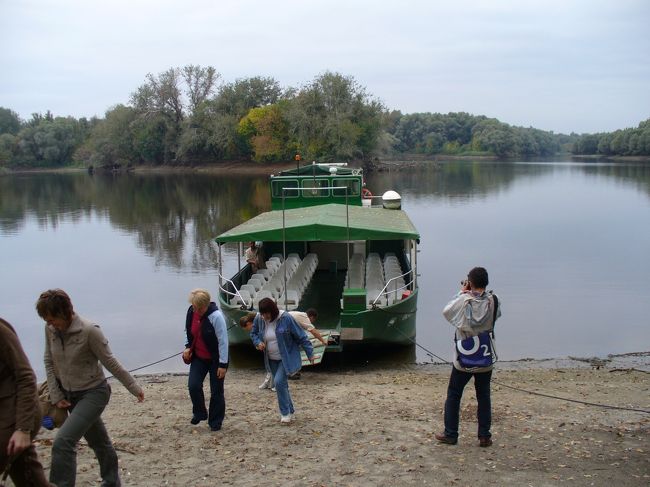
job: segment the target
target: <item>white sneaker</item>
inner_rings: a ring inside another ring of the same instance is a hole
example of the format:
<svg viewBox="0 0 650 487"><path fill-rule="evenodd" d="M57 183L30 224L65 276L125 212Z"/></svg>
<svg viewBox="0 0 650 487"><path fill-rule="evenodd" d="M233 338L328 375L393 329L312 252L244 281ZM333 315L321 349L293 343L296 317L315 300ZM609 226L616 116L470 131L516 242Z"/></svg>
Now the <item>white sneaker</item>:
<svg viewBox="0 0 650 487"><path fill-rule="evenodd" d="M267 373L265 379L261 385L260 384L259 389L264 389L271 388L271 384L272 378L270 373Z"/></svg>
<svg viewBox="0 0 650 487"><path fill-rule="evenodd" d="M281 417L280 422L283 424L289 424L292 420L292 415L291 413L287 415L281 415Z"/></svg>

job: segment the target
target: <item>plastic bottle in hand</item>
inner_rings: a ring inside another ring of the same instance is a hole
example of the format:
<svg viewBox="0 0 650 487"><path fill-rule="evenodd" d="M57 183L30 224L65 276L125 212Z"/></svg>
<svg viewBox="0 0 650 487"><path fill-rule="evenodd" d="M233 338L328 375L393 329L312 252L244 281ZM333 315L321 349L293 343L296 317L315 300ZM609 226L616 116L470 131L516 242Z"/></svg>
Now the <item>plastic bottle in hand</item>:
<svg viewBox="0 0 650 487"><path fill-rule="evenodd" d="M52 417L48 415L45 415L42 419L42 425L45 429L52 430L54 429L54 421Z"/></svg>

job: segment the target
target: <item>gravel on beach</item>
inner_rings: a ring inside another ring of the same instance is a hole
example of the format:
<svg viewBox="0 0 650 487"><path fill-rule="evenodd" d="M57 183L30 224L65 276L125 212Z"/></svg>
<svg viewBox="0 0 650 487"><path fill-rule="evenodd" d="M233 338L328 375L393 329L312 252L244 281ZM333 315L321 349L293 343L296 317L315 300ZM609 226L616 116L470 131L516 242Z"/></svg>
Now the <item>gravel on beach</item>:
<svg viewBox="0 0 650 487"><path fill-rule="evenodd" d="M650 413L596 407L528 394L511 387L584 401L650 411L650 375L643 370L600 367L553 368L529 366L494 370L492 389L493 431L494 446L480 449L477 441L476 404L472 382L466 388L462 403L460 439L456 446L437 444L433 433L443 431L443 409L450 366L414 365L395 369L331 371L303 370L301 380L289 382L296 411L295 421L288 425L280 425L275 392L257 389L264 376L263 370L229 370L226 380L227 413L222 431L212 433L205 422L192 426L186 376L162 374L139 376L147 398L140 404L118 383L112 380L113 396L103 418L118 451L123 485L148 486L280 485L284 486L523 485L541 486L572 485L644 486L650 484ZM95 486L100 484L98 463L83 440L78 449L77 486ZM41 430L36 447L44 466L49 470L51 445L55 432Z"/></svg>

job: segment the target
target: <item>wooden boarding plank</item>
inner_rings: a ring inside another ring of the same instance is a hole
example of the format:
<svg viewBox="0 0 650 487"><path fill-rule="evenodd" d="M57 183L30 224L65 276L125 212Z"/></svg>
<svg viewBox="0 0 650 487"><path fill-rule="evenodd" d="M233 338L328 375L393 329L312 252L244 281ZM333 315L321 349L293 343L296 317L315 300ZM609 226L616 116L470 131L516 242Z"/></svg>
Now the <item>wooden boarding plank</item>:
<svg viewBox="0 0 650 487"><path fill-rule="evenodd" d="M311 363L308 359L304 351L301 351L301 354L302 366L306 366L315 365L321 363L323 357L325 352L325 347L321 346L322 351L320 352L316 351L316 349L314 349L314 364Z"/></svg>
<svg viewBox="0 0 650 487"><path fill-rule="evenodd" d="M313 347L314 359L314 365L321 363L326 350L326 346L322 344L322 342L314 337L308 332L306 332ZM309 361L305 352L301 349L301 358L302 366L306 366L313 365ZM327 341L330 335L333 330L319 330L323 338Z"/></svg>

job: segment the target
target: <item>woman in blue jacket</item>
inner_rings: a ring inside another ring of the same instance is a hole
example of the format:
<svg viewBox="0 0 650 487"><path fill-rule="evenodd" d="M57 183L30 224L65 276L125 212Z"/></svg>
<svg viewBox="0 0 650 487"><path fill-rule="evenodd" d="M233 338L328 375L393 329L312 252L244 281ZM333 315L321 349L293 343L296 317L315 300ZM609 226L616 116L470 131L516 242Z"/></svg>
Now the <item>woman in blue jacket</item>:
<svg viewBox="0 0 650 487"><path fill-rule="evenodd" d="M301 360L299 346L304 349L309 359L313 364L313 347L305 332L289 314L279 310L275 302L269 298L265 298L259 301L259 314L254 320L251 338L255 347L265 353L265 358L273 375L281 418L281 424L288 424L292 421L295 410L289 392L287 376L301 370Z"/></svg>
<svg viewBox="0 0 650 487"><path fill-rule="evenodd" d="M183 355L185 362L190 364L190 370L188 380L188 387L192 404L192 418L190 422L194 425L206 419L212 431L217 431L221 429L225 414L224 380L228 366L228 339L225 318L214 302L211 302L209 292L203 289L196 289L190 292L189 300L191 304L186 315L186 329L187 341ZM204 379L209 372L210 378L210 393L209 408L206 410L203 388Z"/></svg>

